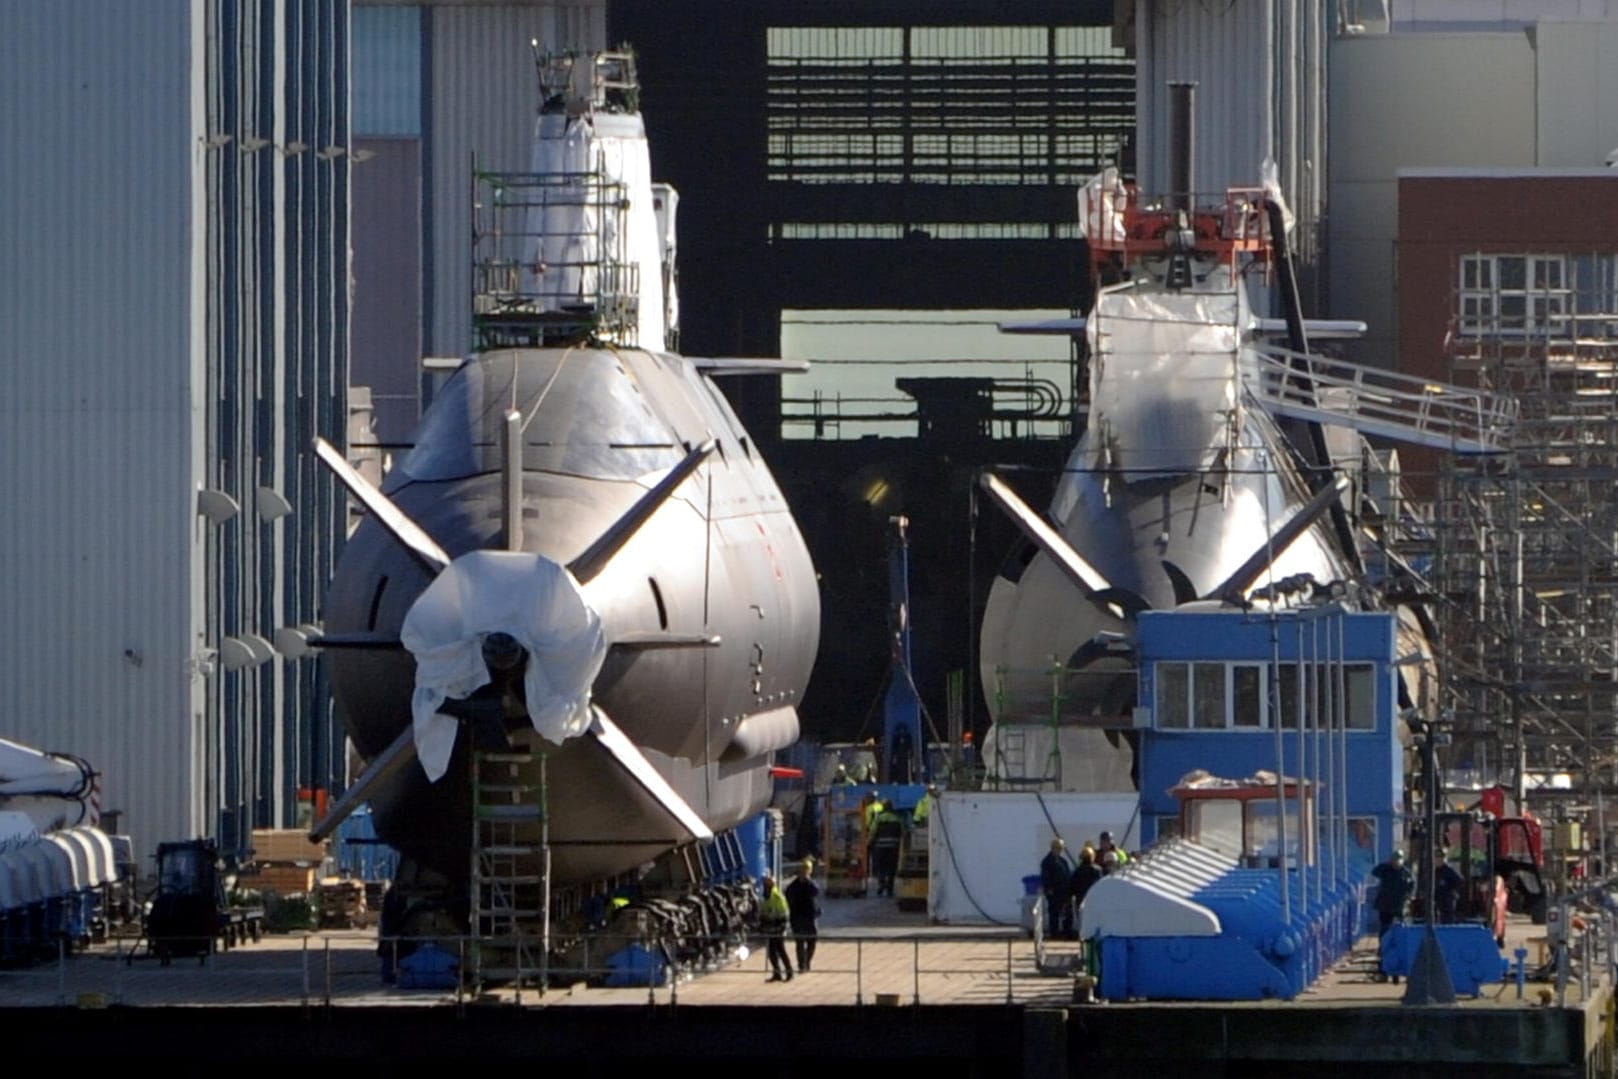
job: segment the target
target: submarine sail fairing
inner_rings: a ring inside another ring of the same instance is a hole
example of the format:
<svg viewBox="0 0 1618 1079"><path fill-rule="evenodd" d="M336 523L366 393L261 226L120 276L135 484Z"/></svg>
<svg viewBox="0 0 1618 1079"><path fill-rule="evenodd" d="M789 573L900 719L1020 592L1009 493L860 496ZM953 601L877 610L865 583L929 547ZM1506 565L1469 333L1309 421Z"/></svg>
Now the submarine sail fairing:
<svg viewBox="0 0 1618 1079"><path fill-rule="evenodd" d="M1134 792L1133 712L1137 680L1131 646L1136 613L1192 605L1280 606L1327 600L1353 607L1381 605L1380 582L1368 578L1346 495L1363 446L1333 456L1322 423L1460 452L1492 452L1513 418L1508 404L1460 389L1310 355L1308 338L1363 334L1363 323L1303 319L1286 249L1289 216L1270 162L1262 185L1229 189L1215 205L1193 205L1190 84L1175 84L1172 195L1151 201L1109 168L1080 189L1079 215L1098 289L1085 318L1001 325L1003 332L1084 334L1090 363L1090 411L1045 515L1026 504L1001 478L986 473L979 484L1022 530L1025 539L990 586L980 627L980 679L993 722L982 750L992 778L1014 781L998 734L1020 725L1026 742L1036 727L1058 726L1063 786L1079 790ZM1403 697L1426 713L1436 708L1429 622L1419 608L1396 604L1401 654L1425 659L1400 671ZM1287 317L1260 318L1249 293L1263 294L1274 279ZM1264 338L1285 332L1288 347L1278 349Z"/></svg>
<svg viewBox="0 0 1618 1079"><path fill-rule="evenodd" d="M438 393L380 490L368 486L327 446L321 455L369 510L340 555L323 615L332 690L358 755L370 763L341 805L370 801L378 833L413 868L465 885L472 834L469 753L473 747L528 749L545 758L522 781L542 785L554 886L604 881L758 814L771 798L770 754L797 740L799 703L819 644L819 597L808 549L772 475L711 376L803 366L689 358L665 350L673 334L672 221L672 192L654 189L629 53L543 57L534 173L479 176L474 265L476 349ZM315 832L335 828L337 810Z"/></svg>
<svg viewBox="0 0 1618 1079"><path fill-rule="evenodd" d="M1127 728L1135 687L1134 665L1125 653L1134 612L1246 592L1263 577L1342 581L1351 566L1313 513L1283 544L1274 542L1283 525L1310 505L1311 491L1273 416L1252 400L1247 388L1259 377L1254 349L1262 324L1250 308L1244 271L1267 258L1270 242L1263 190L1238 191L1217 212L1164 212L1124 216L1139 205L1111 169L1079 194L1084 228L1101 276L1129 274L1100 288L1084 322L1042 327L1047 332L1084 332L1090 349L1091 393L1089 421L1057 484L1046 522L995 477L984 480L988 494L1020 522L1031 541L991 585L981 628L981 679L996 724L1049 721L1055 705L1063 723L1089 728L1078 754L1064 754L1064 771L1080 770L1083 789L1131 791L1132 751L1124 741L1094 728ZM1259 573L1242 571L1259 554Z"/></svg>

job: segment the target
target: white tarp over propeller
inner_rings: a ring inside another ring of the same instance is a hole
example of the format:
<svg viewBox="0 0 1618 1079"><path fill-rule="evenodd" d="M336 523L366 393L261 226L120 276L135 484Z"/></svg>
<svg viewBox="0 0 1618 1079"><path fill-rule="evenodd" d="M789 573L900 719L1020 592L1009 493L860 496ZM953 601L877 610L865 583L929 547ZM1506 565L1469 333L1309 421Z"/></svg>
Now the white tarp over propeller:
<svg viewBox="0 0 1618 1079"><path fill-rule="evenodd" d="M531 553L480 549L458 557L435 578L410 609L402 627L401 640L417 661L416 685L412 701L414 739L421 764L429 779L436 781L447 771L460 721L438 711L447 700L464 698L491 681L481 648L485 635L503 631L528 652L524 689L528 714L537 734L556 745L587 730L591 721L590 690L606 656L607 646L599 615L588 603L572 574L556 562Z"/></svg>

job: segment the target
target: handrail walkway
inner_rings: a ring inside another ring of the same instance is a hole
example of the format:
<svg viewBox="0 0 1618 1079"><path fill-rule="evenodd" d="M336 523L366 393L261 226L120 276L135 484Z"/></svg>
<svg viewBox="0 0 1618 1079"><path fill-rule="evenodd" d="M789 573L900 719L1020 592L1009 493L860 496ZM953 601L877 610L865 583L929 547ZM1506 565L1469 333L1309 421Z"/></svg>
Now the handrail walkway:
<svg viewBox="0 0 1618 1079"><path fill-rule="evenodd" d="M1518 414L1516 398L1439 382L1323 356L1299 353L1274 346L1256 352L1260 376L1250 388L1254 398L1274 413L1295 419L1347 426L1366 434L1467 454L1499 453L1508 450Z"/></svg>

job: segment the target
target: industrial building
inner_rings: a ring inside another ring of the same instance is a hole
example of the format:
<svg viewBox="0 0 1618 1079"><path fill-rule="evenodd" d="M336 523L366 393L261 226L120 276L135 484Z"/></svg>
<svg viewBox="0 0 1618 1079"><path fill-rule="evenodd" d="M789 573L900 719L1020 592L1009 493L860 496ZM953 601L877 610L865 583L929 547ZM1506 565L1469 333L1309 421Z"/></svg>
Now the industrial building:
<svg viewBox="0 0 1618 1079"><path fill-rule="evenodd" d="M1546 768L1608 760L1613 747L1607 499L1611 473L1606 328L1580 321L1572 381L1559 379L1529 335L1445 337L1463 307L1469 256L1610 258L1600 215L1562 215L1576 230L1542 238L1532 206L1569 199L1601 206L1618 119L1603 103L1618 60L1618 14L1603 0L1222 5L1139 3L656 3L299 2L251 12L224 1L121 6L81 0L5 13L8 96L5 302L7 519L5 734L87 757L103 772L103 802L142 843L198 832L241 841L250 826L296 822L302 801L344 786L347 765L318 664L300 654L349 516L304 449L315 434L345 441L377 476L436 387L422 357L459 357L471 342L467 248L472 170L526 167L534 52L630 42L639 51L655 170L681 191L682 346L695 355L776 354L783 310L1081 309L1086 299L1071 191L1095 165L1118 160L1153 187L1166 169L1164 85L1194 80L1201 99L1196 186L1216 191L1272 157L1300 224L1297 246L1306 309L1370 323L1350 358L1522 394L1537 430L1503 469L1471 470L1406 453L1404 476L1437 499L1398 540L1429 589L1471 595L1481 559L1499 587L1484 592L1486 639L1458 636L1452 707L1472 716L1478 772L1547 747ZM946 715L950 673L973 670L970 625L1010 530L976 516L971 477L985 462L1021 464L1035 487L1060 467L1063 440L1084 423L1082 356L1070 355L1053 405L911 365L882 438L838 439L839 422L794 423L791 385L764 379L736 395L821 558L829 647L810 689L805 721L824 736L855 734L884 678L881 553L887 516L902 509L913 521L918 682L933 714ZM966 730L982 725L982 687L968 684L955 711ZM1557 560L1518 559L1514 552L1555 535ZM1457 200L1457 185L1497 191L1507 179L1528 189ZM1570 433L1557 399L1584 407Z"/></svg>
<svg viewBox="0 0 1618 1079"><path fill-rule="evenodd" d="M82 757L100 772L99 805L108 825L134 836L144 859L165 839L217 834L226 846L242 846L253 823L296 819L300 793L340 783L345 759L317 664L283 659L301 651L342 532L343 504L305 451L312 436L350 437L348 406L350 141L348 5L334 0L305 0L270 6L201 2L133 5L76 0L65 4L9 5L0 17L7 87L0 143L7 179L0 225L1 458L6 462L0 556L8 567L0 594L0 725L13 740Z"/></svg>

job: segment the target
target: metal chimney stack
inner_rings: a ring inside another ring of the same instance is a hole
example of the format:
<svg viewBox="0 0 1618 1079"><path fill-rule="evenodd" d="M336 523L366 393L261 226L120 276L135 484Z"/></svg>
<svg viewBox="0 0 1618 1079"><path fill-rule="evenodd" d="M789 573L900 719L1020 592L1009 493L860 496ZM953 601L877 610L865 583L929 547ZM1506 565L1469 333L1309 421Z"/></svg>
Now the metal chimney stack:
<svg viewBox="0 0 1618 1079"><path fill-rule="evenodd" d="M1195 82L1168 82L1170 142L1168 205L1170 209L1190 211L1194 208L1195 184L1194 165L1195 143Z"/></svg>

